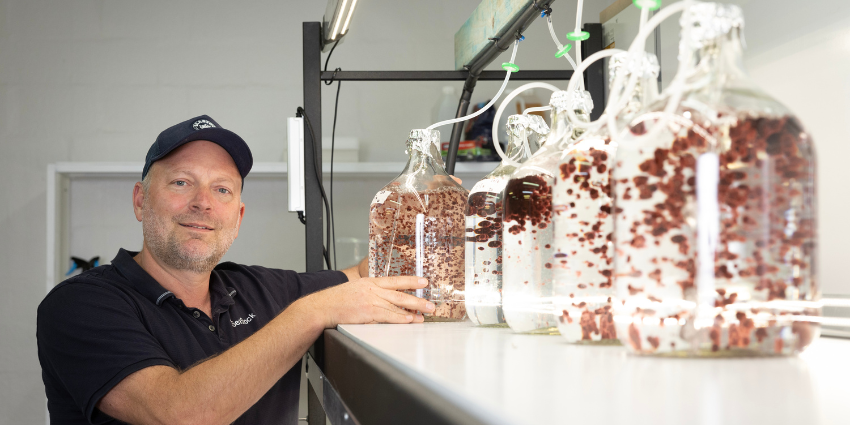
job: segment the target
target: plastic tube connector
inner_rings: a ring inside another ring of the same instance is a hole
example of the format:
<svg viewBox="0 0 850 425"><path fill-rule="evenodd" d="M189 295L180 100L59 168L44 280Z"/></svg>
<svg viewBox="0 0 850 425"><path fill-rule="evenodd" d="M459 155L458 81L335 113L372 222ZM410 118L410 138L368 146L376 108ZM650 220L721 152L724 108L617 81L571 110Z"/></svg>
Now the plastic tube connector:
<svg viewBox="0 0 850 425"><path fill-rule="evenodd" d="M569 40L574 41L583 41L589 39L589 33L585 31L575 31L567 34L566 36Z"/></svg>
<svg viewBox="0 0 850 425"><path fill-rule="evenodd" d="M559 58L563 56L569 52L572 48L572 44L567 44L567 45L560 49L555 55L556 58Z"/></svg>
<svg viewBox="0 0 850 425"><path fill-rule="evenodd" d="M502 68L507 71L512 72L519 72L519 68L516 64L509 62L507 62L502 64Z"/></svg>
<svg viewBox="0 0 850 425"><path fill-rule="evenodd" d="M652 11L656 10L660 8L662 4L662 0L633 0L633 4L640 9L646 9Z"/></svg>

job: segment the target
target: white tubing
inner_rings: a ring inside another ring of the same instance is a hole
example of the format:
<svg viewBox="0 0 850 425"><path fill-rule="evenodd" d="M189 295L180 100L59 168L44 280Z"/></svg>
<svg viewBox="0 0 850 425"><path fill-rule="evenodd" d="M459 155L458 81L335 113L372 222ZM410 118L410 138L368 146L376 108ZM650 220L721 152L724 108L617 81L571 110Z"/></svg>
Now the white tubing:
<svg viewBox="0 0 850 425"><path fill-rule="evenodd" d="M492 135L494 147L501 158L508 164L517 166L520 164L507 157L505 153L502 150L498 140L498 125L501 114L513 98L514 98L524 91L534 88L541 88L553 91L559 91L559 88L551 84L540 82L531 82L523 85L512 91L502 102L497 111L493 121Z"/></svg>
<svg viewBox="0 0 850 425"><path fill-rule="evenodd" d="M433 124L425 129L430 130L440 126L468 120L476 117L484 112L492 106L496 102L503 92L510 78L512 71L508 70L502 85L497 93L486 106L474 113L463 117L447 120ZM513 63L516 53L519 40L515 41L510 61L508 62Z"/></svg>
<svg viewBox="0 0 850 425"><path fill-rule="evenodd" d="M550 111L553 108L549 105L545 106L528 108L523 111L522 115L528 115L529 113L536 112Z"/></svg>
<svg viewBox="0 0 850 425"><path fill-rule="evenodd" d="M619 49L606 49L595 53L582 62L574 73L568 84L567 91L571 92L576 89L576 81L582 80L583 72L592 64L596 61L603 58L625 52ZM586 123L578 119L573 108L567 108L567 116L569 121L575 126L581 128L588 128L594 125L599 120ZM615 115L620 111L609 110L611 104L609 101L604 114L598 119L602 119L605 115L610 116ZM612 85L608 92L613 92L616 85Z"/></svg>
<svg viewBox="0 0 850 425"><path fill-rule="evenodd" d="M662 22L674 14L682 11L693 4L693 0L684 0L668 6L660 10L641 29L628 50L630 57L636 57L636 53L644 49L646 40L651 33ZM684 78L682 72L677 72L676 78L667 89L672 93L660 122L655 124L651 130L646 133L641 137L655 136L669 121L668 116L677 108L682 95L681 82ZM625 96L620 100L619 93L611 91L613 97L608 101L615 104L615 110L620 111L628 100ZM609 133L613 137L620 132L613 117L608 116ZM635 87L639 78L638 73L632 73L629 79L628 87ZM613 87L617 86L623 79L619 75ZM683 63L679 62L679 70L681 71ZM628 96L630 92L622 92Z"/></svg>
<svg viewBox="0 0 850 425"><path fill-rule="evenodd" d="M564 48L564 45L560 43L554 30L551 18L551 14L547 16L547 21L550 34L558 50L559 51ZM568 60L574 70L579 66L576 63L568 53L561 56Z"/></svg>
<svg viewBox="0 0 850 425"><path fill-rule="evenodd" d="M578 0L576 20L576 24L574 32L578 34L581 30L581 21L583 5L583 0ZM582 62L581 55L581 41L577 40L575 42L575 47L576 62L579 66Z"/></svg>

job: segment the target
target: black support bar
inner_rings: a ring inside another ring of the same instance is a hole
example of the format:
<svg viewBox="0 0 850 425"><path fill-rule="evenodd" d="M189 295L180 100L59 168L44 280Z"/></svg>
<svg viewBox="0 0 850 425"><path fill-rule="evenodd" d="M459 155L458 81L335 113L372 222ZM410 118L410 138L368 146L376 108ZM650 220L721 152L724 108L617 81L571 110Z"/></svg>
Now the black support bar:
<svg viewBox="0 0 850 425"><path fill-rule="evenodd" d="M305 118L304 140L305 213L306 219L305 229L306 272L314 272L324 270L323 258L323 203L319 186L321 182L317 180L316 175L315 163L321 164L322 123L321 90L322 83L320 77L321 67L322 31L320 22L303 22L303 87L304 93L303 106L316 138L314 142ZM319 150L314 150L314 143L319 146ZM321 170L317 171L321 176Z"/></svg>
<svg viewBox="0 0 850 425"><path fill-rule="evenodd" d="M584 73L584 77L585 89L590 92L594 107L590 115L591 120L597 120L601 115L605 107L604 85L605 79L603 68L603 62L600 60L595 62L586 69ZM603 49L602 32L602 25L597 23L588 23L583 26L583 30L589 33L590 37L582 43L582 60Z"/></svg>
<svg viewBox="0 0 850 425"><path fill-rule="evenodd" d="M326 81L455 81L465 81L469 75L469 71L336 71L326 71L321 73L321 80ZM573 70L522 70L511 75L511 81L569 80L573 74ZM478 81L502 81L505 77L505 71L482 71L478 77Z"/></svg>

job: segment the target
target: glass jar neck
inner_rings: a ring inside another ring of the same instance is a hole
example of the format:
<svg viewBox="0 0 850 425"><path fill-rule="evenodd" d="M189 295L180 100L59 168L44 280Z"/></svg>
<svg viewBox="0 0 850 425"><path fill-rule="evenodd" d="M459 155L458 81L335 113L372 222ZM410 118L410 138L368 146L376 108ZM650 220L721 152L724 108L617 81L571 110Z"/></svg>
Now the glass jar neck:
<svg viewBox="0 0 850 425"><path fill-rule="evenodd" d="M524 134L520 135L522 136L513 134L513 132L509 132L508 143L505 152L505 156L512 161L521 163L522 162L529 158L530 147L526 150L526 144L532 130L526 128L517 131Z"/></svg>
<svg viewBox="0 0 850 425"><path fill-rule="evenodd" d="M552 119L551 129L546 140L541 147L551 148L567 139L571 138L574 128L568 119L568 115L566 111L554 106L551 113Z"/></svg>
<svg viewBox="0 0 850 425"><path fill-rule="evenodd" d="M708 86L725 86L748 79L743 62L743 51L740 28L732 28L727 32L715 38L702 41L700 47L691 49L686 55L689 61L687 70L689 74L687 80L688 85L697 89Z"/></svg>
<svg viewBox="0 0 850 425"><path fill-rule="evenodd" d="M623 108L618 114L618 119L623 120L629 120L633 117L646 105L653 101L658 95L658 82L656 77L649 75L639 79L633 90L627 97L628 101ZM626 86L621 89L625 90Z"/></svg>
<svg viewBox="0 0 850 425"><path fill-rule="evenodd" d="M448 175L445 170L442 158L433 143L428 143L428 152L423 151L420 147L408 147L409 159L402 173L402 174L419 173L424 173L432 175L440 174L443 175Z"/></svg>

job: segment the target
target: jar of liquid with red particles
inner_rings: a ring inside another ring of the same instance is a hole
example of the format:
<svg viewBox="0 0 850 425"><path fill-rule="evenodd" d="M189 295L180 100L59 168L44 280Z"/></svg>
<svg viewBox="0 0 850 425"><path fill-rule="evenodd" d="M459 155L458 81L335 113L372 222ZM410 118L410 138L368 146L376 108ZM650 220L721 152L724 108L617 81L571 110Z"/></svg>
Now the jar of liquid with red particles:
<svg viewBox="0 0 850 425"><path fill-rule="evenodd" d="M435 130L412 130L407 141L408 161L402 173L377 193L371 203L369 229L369 277L400 276L419 276L429 279L429 286L411 293L436 303L436 312L425 317L425 321L460 321L466 318L464 302L464 224L468 192L451 178L444 169L439 147L439 132Z"/></svg>
<svg viewBox="0 0 850 425"><path fill-rule="evenodd" d="M790 355L804 350L819 334L819 289L816 278L815 156L813 142L796 117L784 106L760 90L748 78L742 62L743 16L738 6L696 2L682 13L679 73L657 101L632 122L630 133L619 141L613 174L615 229L615 281L618 297L615 314L616 333L632 353L678 356L723 356Z"/></svg>
<svg viewBox="0 0 850 425"><path fill-rule="evenodd" d="M553 93L550 102L552 109L552 123L550 133L541 148L512 174L504 190L503 245L502 259L503 283L503 309L506 321L514 332L523 333L558 334L557 319L553 307L552 263L553 259L551 215L552 189L560 155L584 132L568 122L566 110L572 107L578 118L588 121L592 103L588 91L578 90L573 92L559 91Z"/></svg>
<svg viewBox="0 0 850 425"><path fill-rule="evenodd" d="M466 263L465 298L467 314L473 323L478 325L507 327L502 309L502 251L503 199L504 189L511 175L521 163L528 159L539 146L539 141L549 133L549 127L539 115L510 115L506 125L508 141L505 153L506 158L490 173L474 185L469 195L466 216Z"/></svg>
<svg viewBox="0 0 850 425"><path fill-rule="evenodd" d="M553 189L552 220L554 228L553 277L555 310L558 314L558 327L562 336L573 343L619 344L613 318L613 308L615 300L614 275L613 223L610 179L618 146L618 138L610 136L609 127L603 120L579 138L569 149L565 150L559 162ZM609 87L613 87L616 76L629 77L633 71L640 74L635 89L627 95L628 102L616 118L621 127L630 122L645 104L658 96L657 81L659 66L655 55L643 52L632 59L624 52L611 57L609 64Z"/></svg>

